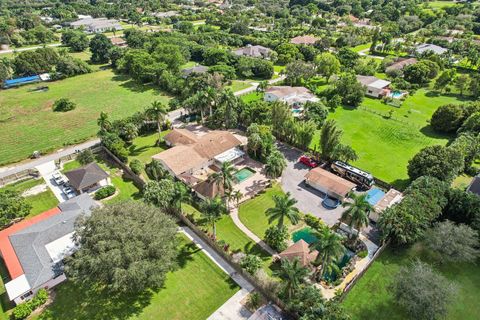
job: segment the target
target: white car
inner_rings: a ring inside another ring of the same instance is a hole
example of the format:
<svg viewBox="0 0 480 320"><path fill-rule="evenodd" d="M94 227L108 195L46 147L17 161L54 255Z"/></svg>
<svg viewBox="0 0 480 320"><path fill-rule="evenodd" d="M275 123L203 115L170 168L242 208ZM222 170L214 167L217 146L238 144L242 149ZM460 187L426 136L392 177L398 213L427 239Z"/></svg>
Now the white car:
<svg viewBox="0 0 480 320"><path fill-rule="evenodd" d="M64 187L62 191L63 191L63 192L66 196L69 200L70 199L76 196L76 194L74 190L72 188L68 186L67 186L65 187Z"/></svg>
<svg viewBox="0 0 480 320"><path fill-rule="evenodd" d="M54 172L52 176L56 184L60 186L60 185L64 185L66 182L66 180L64 176L58 172Z"/></svg>

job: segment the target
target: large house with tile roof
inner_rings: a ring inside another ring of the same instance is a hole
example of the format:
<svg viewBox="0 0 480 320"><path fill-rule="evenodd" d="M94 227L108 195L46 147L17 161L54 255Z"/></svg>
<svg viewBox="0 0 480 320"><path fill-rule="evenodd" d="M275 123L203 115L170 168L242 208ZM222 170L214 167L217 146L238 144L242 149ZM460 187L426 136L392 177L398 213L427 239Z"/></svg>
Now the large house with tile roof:
<svg viewBox="0 0 480 320"><path fill-rule="evenodd" d="M64 269L63 259L73 253L77 248L73 239L75 221L83 214L90 214L90 210L97 205L88 194L83 194L58 205L59 206L43 213L15 224L6 229L0 231L0 252L11 280L5 283L5 287L9 300L18 304L30 299L40 288L51 288L66 280Z"/></svg>

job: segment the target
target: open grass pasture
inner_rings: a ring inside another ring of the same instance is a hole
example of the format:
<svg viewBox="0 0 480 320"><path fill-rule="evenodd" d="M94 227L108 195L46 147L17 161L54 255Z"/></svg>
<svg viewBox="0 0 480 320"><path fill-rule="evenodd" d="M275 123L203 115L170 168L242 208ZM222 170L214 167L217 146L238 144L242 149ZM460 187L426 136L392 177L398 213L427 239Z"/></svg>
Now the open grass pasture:
<svg viewBox="0 0 480 320"><path fill-rule="evenodd" d="M419 258L430 263L429 254L423 249L421 244L417 244L407 249L397 249L387 248L374 263L348 294L343 304L352 317L352 320L375 319L405 320L410 319L403 309L397 306L390 287L397 271L403 266L407 265L413 260ZM480 294L478 289L480 285L480 268L479 264L449 263L440 265L436 263L433 268L458 286L458 293L454 303L450 305L447 320L477 320L480 313Z"/></svg>
<svg viewBox="0 0 480 320"><path fill-rule="evenodd" d="M136 295L130 294L123 297L116 297L93 290L83 290L70 281L58 287L55 301L48 309L35 319L39 320L74 319L78 320L115 319L130 319L145 320L150 319L181 320L185 319L194 320L204 320L239 290L239 286L199 249L183 235L180 238L178 262L178 269L168 274L163 288L159 292L149 291Z"/></svg>
<svg viewBox="0 0 480 320"><path fill-rule="evenodd" d="M361 107L357 108L340 107L331 113L329 117L336 120L340 128L344 131L343 142L353 147L360 158L352 164L371 172L375 176L400 188L404 187L408 179L407 168L408 161L420 150L427 146L439 144L444 146L451 137L435 133L428 123L432 114L439 106L450 103L460 103L464 102L456 95L446 96L440 96L422 89L406 99L402 106L398 108L387 105L378 99L365 98ZM312 141L311 147L318 145L319 132ZM389 110L393 110L392 118L388 118Z"/></svg>
<svg viewBox="0 0 480 320"><path fill-rule="evenodd" d="M16 89L2 90L0 94L0 145L0 165L15 162L29 157L33 151L38 150L45 152L50 151L85 140L96 135L97 129L96 121L101 111L108 112L112 119L119 119L144 109L155 99L165 102L169 99L159 91L150 86L140 85L126 77L116 75L110 69L48 83L49 90L44 92L30 92L40 84L35 84L22 87ZM76 109L65 113L52 111L52 105L58 98L68 98L77 104Z"/></svg>

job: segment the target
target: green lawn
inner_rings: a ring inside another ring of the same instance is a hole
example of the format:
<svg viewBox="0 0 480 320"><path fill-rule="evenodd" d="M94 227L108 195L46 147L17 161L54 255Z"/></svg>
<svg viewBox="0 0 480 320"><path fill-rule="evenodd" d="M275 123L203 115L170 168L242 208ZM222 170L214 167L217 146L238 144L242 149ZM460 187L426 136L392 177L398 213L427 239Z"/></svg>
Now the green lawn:
<svg viewBox="0 0 480 320"><path fill-rule="evenodd" d="M454 95L448 96L439 96L422 88L412 96L408 97L401 107L397 108L384 104L378 99L366 98L361 107L357 109L345 107L338 107L329 117L336 120L340 128L344 131L343 142L353 147L360 158L353 164L365 170L372 172L376 177L391 183L400 188L406 185L408 179L407 170L408 161L421 149L426 146L438 144L445 145L451 137L439 135L433 131L428 122L434 111L441 105L451 103L462 103L458 96ZM319 135L318 131L311 144L312 149L318 144ZM389 109L394 111L392 119L386 119Z"/></svg>
<svg viewBox="0 0 480 320"><path fill-rule="evenodd" d="M181 320L185 319L194 320L204 320L239 290L239 287L198 248L185 237L181 235L181 241L179 247L178 269L168 274L163 288L158 292L148 291L140 295L116 298L90 290L82 290L71 282L64 283L58 288L55 302L41 315L37 319L47 320L66 319L83 319L87 320L104 319L135 319L142 320L150 319Z"/></svg>
<svg viewBox="0 0 480 320"><path fill-rule="evenodd" d="M96 156L96 161L102 169L109 173L112 184L116 187L118 194L112 198L104 202L108 204L115 203L125 200L130 199L140 199L140 191L135 185L133 181L129 177L122 173L121 169L115 165L114 165L112 161L109 161L102 157ZM77 160L73 160L64 164L62 172L66 172L77 168L81 166L81 164Z"/></svg>
<svg viewBox="0 0 480 320"><path fill-rule="evenodd" d="M247 103L255 101L262 100L264 95L263 93L258 93L254 91L255 92L253 92L243 95L240 97L243 101L243 102Z"/></svg>
<svg viewBox="0 0 480 320"><path fill-rule="evenodd" d="M430 1L429 3L428 1L428 6L435 9L439 9L449 7L455 6L457 4L453 1Z"/></svg>
<svg viewBox="0 0 480 320"><path fill-rule="evenodd" d="M269 220L265 213L268 208L274 207L274 203L272 196L276 195L280 195L284 194L279 184L277 184L272 187L268 189L263 193L256 197L241 204L239 210L239 216L242 223L255 234L260 238L263 239L265 234L266 229L270 226ZM276 221L272 222L276 224Z"/></svg>
<svg viewBox="0 0 480 320"><path fill-rule="evenodd" d="M377 319L406 320L410 318L397 306L389 286L392 282L396 272L403 266L417 258L428 261L427 255L423 251L419 243L411 248L394 250L389 248L384 252L379 257L348 294L343 305L352 316L352 320L363 319ZM480 265L452 263L441 265L436 264L435 269L459 286L459 291L454 303L449 308L448 320L476 320L480 312L480 293L478 289L480 285Z"/></svg>
<svg viewBox="0 0 480 320"><path fill-rule="evenodd" d="M140 136L134 139L132 145L128 147L129 157L129 161L136 159L140 160L141 162L145 164L150 162L152 156L161 152L168 148L165 144L160 146L157 144L158 138L158 131L152 134ZM162 138L171 131L167 130L162 132Z"/></svg>
<svg viewBox="0 0 480 320"><path fill-rule="evenodd" d="M270 275L272 274L272 257L259 246L255 243L237 227L229 215L225 215L216 223L217 241L223 241L229 245L231 251L236 252L243 252L247 254L253 254L259 256L263 262L263 268L266 273ZM196 224L201 226L201 229L206 230L210 233L212 233L212 227L204 224L203 221L201 212L189 204L183 204L183 212L188 215L193 215Z"/></svg>
<svg viewBox="0 0 480 320"><path fill-rule="evenodd" d="M36 150L46 152L93 137L97 131L96 119L101 111L109 113L112 119L118 119L142 110L154 100L167 102L168 98L152 86L140 85L126 77L116 75L110 69L48 83L49 90L45 92L28 92L39 85L37 84L21 87L16 89L2 90L0 96L0 120L2 127L0 134L0 166L27 158ZM51 107L55 100L60 98L69 98L77 104L76 109L65 113L52 111Z"/></svg>
<svg viewBox="0 0 480 320"><path fill-rule="evenodd" d="M247 88L251 87L251 86L250 82L247 81L233 80L231 85L227 87L229 88L234 92L235 92L246 89Z"/></svg>
<svg viewBox="0 0 480 320"><path fill-rule="evenodd" d="M57 206L59 202L51 190L47 188L47 190L34 195L29 196L25 197L26 202L32 206L30 213L27 217L31 217L46 211ZM38 185L44 184L46 182L41 178L39 179L33 179L25 180L8 185L4 187L0 190L13 190L21 193Z"/></svg>

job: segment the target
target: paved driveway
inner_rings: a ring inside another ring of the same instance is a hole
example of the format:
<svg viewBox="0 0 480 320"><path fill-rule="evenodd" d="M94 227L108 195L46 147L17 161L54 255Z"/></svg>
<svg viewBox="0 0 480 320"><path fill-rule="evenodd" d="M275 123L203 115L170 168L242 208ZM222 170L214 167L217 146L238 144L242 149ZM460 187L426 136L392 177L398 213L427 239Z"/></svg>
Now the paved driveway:
<svg viewBox="0 0 480 320"><path fill-rule="evenodd" d="M297 162L302 153L297 150L279 143L278 148L284 155L287 160L287 167L282 176L281 181L282 189L286 192L290 192L294 198L298 201L297 206L303 213L310 213L322 219L327 225L332 226L339 220L344 209L340 206L333 210L326 209L322 205L322 201L325 196L324 194L306 185L304 181L304 177L310 169L307 166Z"/></svg>

